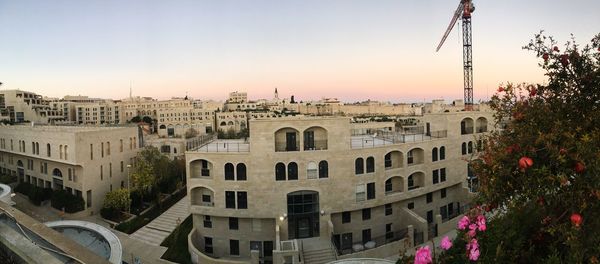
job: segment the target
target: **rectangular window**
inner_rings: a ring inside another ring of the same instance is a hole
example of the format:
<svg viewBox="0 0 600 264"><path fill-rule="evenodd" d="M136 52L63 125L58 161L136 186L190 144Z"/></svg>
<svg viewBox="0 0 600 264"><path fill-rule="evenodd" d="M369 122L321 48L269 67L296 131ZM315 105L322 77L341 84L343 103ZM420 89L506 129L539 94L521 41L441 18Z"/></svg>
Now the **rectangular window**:
<svg viewBox="0 0 600 264"><path fill-rule="evenodd" d="M407 208L410 209L414 209L414 202L410 202L412 203L408 203Z"/></svg>
<svg viewBox="0 0 600 264"><path fill-rule="evenodd" d="M229 217L229 229L232 230L237 230L239 229L239 225L238 221L239 221L237 217Z"/></svg>
<svg viewBox="0 0 600 264"><path fill-rule="evenodd" d="M235 209L235 192L233 191L226 191L226 208L230 208Z"/></svg>
<svg viewBox="0 0 600 264"><path fill-rule="evenodd" d="M110 142L106 142L107 146L106 148L107 154L109 157L111 155Z"/></svg>
<svg viewBox="0 0 600 264"><path fill-rule="evenodd" d="M432 197L432 193L428 193L426 196L426 201L427 203L431 203L433 199Z"/></svg>
<svg viewBox="0 0 600 264"><path fill-rule="evenodd" d="M433 173L432 179L433 177L433 184L435 184L439 183L439 170L435 169L437 170L433 170L432 175Z"/></svg>
<svg viewBox="0 0 600 264"><path fill-rule="evenodd" d="M214 253L213 252L213 244L212 237L204 237L204 247L205 253L210 254Z"/></svg>
<svg viewBox="0 0 600 264"><path fill-rule="evenodd" d="M371 217L371 209L369 208L365 208L363 209L362 210L362 220L369 220Z"/></svg>
<svg viewBox="0 0 600 264"><path fill-rule="evenodd" d="M342 223L350 223L351 221L351 212L347 211L343 212L342 213Z"/></svg>
<svg viewBox="0 0 600 264"><path fill-rule="evenodd" d="M433 211L431 210L427 212L427 223L433 223Z"/></svg>
<svg viewBox="0 0 600 264"><path fill-rule="evenodd" d="M364 244L370 241L371 241L371 229L363 229L362 232L362 243Z"/></svg>
<svg viewBox="0 0 600 264"><path fill-rule="evenodd" d="M386 217L388 215L392 215L393 211L392 206L392 204L385 204L385 213Z"/></svg>
<svg viewBox="0 0 600 264"><path fill-rule="evenodd" d="M440 171L440 182L445 182L446 180L446 168L441 168Z"/></svg>
<svg viewBox="0 0 600 264"><path fill-rule="evenodd" d="M445 205L441 207L440 208L440 214L442 218L442 220L447 220L448 216L447 211L447 206Z"/></svg>
<svg viewBox="0 0 600 264"><path fill-rule="evenodd" d="M367 186L367 200L374 199L375 199L375 183L368 183Z"/></svg>
<svg viewBox="0 0 600 264"><path fill-rule="evenodd" d="M358 202L365 201L365 194L366 196L365 185L363 184L361 184L356 186L356 201Z"/></svg>
<svg viewBox="0 0 600 264"><path fill-rule="evenodd" d="M120 139L120 148L119 146L120 152L123 152L123 141L124 140Z"/></svg>
<svg viewBox="0 0 600 264"><path fill-rule="evenodd" d="M103 179L103 165L100 165L100 177L102 181Z"/></svg>
<svg viewBox="0 0 600 264"><path fill-rule="evenodd" d="M444 189L441 189L441 198L445 198L446 196L446 188L442 188Z"/></svg>
<svg viewBox="0 0 600 264"><path fill-rule="evenodd" d="M244 190L243 192L237 192L237 208L240 209L247 209L247 194Z"/></svg>
<svg viewBox="0 0 600 264"><path fill-rule="evenodd" d="M109 163L109 178L112 178L112 163Z"/></svg>
<svg viewBox="0 0 600 264"><path fill-rule="evenodd" d="M101 146L101 157L104 157L104 144L102 141Z"/></svg>
<svg viewBox="0 0 600 264"><path fill-rule="evenodd" d="M239 240L230 240L230 255L237 256L239 256Z"/></svg>
<svg viewBox="0 0 600 264"><path fill-rule="evenodd" d="M90 160L93 160L93 144L90 144Z"/></svg>
<svg viewBox="0 0 600 264"><path fill-rule="evenodd" d="M386 239L393 239L394 235L392 231L392 223L387 223L385 229Z"/></svg>
<svg viewBox="0 0 600 264"><path fill-rule="evenodd" d="M124 170L124 163L122 160L120 163L120 172L123 172Z"/></svg>
<svg viewBox="0 0 600 264"><path fill-rule="evenodd" d="M92 206L92 192L93 191L89 190L86 192L87 200L86 198L87 202L86 200L87 204L86 202L87 209L88 208Z"/></svg>

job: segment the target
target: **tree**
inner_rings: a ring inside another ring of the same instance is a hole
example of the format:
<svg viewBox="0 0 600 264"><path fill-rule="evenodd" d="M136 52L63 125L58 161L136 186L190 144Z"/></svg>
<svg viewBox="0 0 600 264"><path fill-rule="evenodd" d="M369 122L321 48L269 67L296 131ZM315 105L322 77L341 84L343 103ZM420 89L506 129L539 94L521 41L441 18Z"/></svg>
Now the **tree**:
<svg viewBox="0 0 600 264"><path fill-rule="evenodd" d="M138 123L142 121L141 117L140 116L136 116L134 117L129 121L132 123Z"/></svg>
<svg viewBox="0 0 600 264"><path fill-rule="evenodd" d="M184 135L186 139L192 138L198 136L199 132L193 128L189 128L185 133L185 135Z"/></svg>
<svg viewBox="0 0 600 264"><path fill-rule="evenodd" d="M130 206L131 202L131 198L129 196L129 190L127 189L119 189L108 192L104 200L103 207L122 211L126 211Z"/></svg>
<svg viewBox="0 0 600 264"><path fill-rule="evenodd" d="M131 174L131 179L133 183L133 189L139 192L140 196L140 200L143 201L144 194L150 191L154 184L156 180L156 176L154 175L152 165L146 160L142 159L138 159L134 164L133 168L133 172Z"/></svg>
<svg viewBox="0 0 600 264"><path fill-rule="evenodd" d="M151 124L153 123L153 119L149 116L144 116L142 119L143 122L147 124Z"/></svg>

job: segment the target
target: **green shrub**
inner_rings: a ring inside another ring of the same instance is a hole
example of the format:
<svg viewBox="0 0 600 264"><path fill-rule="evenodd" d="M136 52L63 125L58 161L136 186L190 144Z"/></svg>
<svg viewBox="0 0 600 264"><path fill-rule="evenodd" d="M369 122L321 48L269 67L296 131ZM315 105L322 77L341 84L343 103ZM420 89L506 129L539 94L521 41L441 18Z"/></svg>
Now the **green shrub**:
<svg viewBox="0 0 600 264"><path fill-rule="evenodd" d="M61 210L64 208L65 212L69 213L73 213L81 211L85 209L85 205L84 200L80 197L74 195L64 190L58 190L53 192L51 200L51 205L56 209Z"/></svg>
<svg viewBox="0 0 600 264"><path fill-rule="evenodd" d="M21 182L14 188L15 192L18 192L25 195L29 195L30 189L33 188L33 185L29 184L31 183Z"/></svg>

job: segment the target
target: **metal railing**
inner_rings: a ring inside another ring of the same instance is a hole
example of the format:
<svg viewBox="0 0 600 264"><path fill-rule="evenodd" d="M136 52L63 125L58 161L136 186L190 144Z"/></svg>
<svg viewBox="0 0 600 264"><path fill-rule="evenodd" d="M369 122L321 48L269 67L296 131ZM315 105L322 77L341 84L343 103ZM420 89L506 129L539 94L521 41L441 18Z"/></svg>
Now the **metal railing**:
<svg viewBox="0 0 600 264"><path fill-rule="evenodd" d="M358 240L351 243L345 243L342 241L342 245L338 245L332 235L332 242L340 256L343 255L350 254L367 250L375 248L397 241L408 237L408 230L409 229L405 228L394 232L387 232L384 236L372 237L369 241Z"/></svg>
<svg viewBox="0 0 600 264"><path fill-rule="evenodd" d="M306 144L310 142L306 142L305 140L303 150L307 151L318 150L326 150L328 145L328 144L327 140L315 140L311 143L313 144Z"/></svg>
<svg viewBox="0 0 600 264"><path fill-rule="evenodd" d="M197 148L196 151L203 152L218 152L216 153L225 152L249 152L249 143L245 142L211 142L213 143L209 143Z"/></svg>
<svg viewBox="0 0 600 264"><path fill-rule="evenodd" d="M426 133L405 133L386 131L381 130L372 135L354 136L356 137L351 138L351 147L355 149L358 148L370 148L388 145L407 143L414 142L419 142L431 140L437 138L447 138L447 130L433 131Z"/></svg>
<svg viewBox="0 0 600 264"><path fill-rule="evenodd" d="M275 144L275 151L278 152L297 151L299 151L300 150L299 145L299 141L297 141L295 142L297 143L292 146L288 146L286 141L276 141Z"/></svg>

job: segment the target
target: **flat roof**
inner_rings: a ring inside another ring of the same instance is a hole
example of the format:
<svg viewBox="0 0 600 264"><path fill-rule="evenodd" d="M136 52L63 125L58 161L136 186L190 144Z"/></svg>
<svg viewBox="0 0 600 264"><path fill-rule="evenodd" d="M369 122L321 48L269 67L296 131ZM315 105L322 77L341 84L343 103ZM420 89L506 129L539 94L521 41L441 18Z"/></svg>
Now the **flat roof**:
<svg viewBox="0 0 600 264"><path fill-rule="evenodd" d="M26 130L31 131L31 130L35 131L52 132L69 132L73 133L84 132L91 132L113 130L126 129L131 128L136 126L60 126L38 125L33 126L29 125L0 125L1 129L9 129L15 131Z"/></svg>

